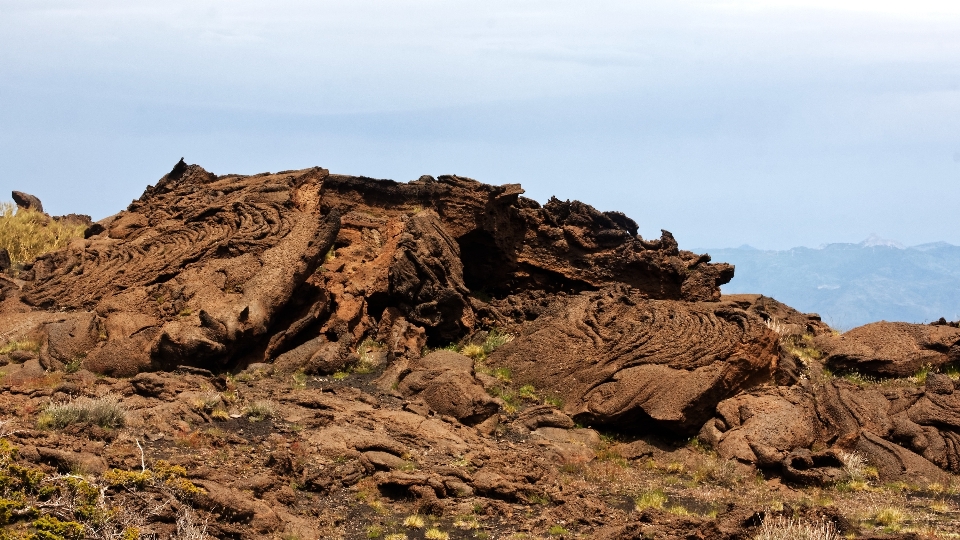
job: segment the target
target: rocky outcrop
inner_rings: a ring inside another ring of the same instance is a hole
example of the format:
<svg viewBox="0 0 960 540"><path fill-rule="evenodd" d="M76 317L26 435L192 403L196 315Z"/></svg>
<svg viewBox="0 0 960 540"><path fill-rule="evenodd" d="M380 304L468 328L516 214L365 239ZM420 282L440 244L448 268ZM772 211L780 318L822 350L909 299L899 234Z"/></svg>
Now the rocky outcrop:
<svg viewBox="0 0 960 540"><path fill-rule="evenodd" d="M521 196L523 192L519 185L490 186L458 176L424 177L406 184L391 181L332 175L324 184L323 208L338 208L355 226L370 228L375 223L399 214L415 214L430 208L436 212L446 232L459 243L465 285L471 290L497 296L531 289L576 291L594 289L618 282L632 286L653 299L719 300L719 286L733 278L733 267L725 264L710 264L710 257L680 250L672 235L665 230L660 240L647 241L638 236L636 223L619 212L600 212L582 202L551 199L545 206Z"/></svg>
<svg viewBox="0 0 960 540"><path fill-rule="evenodd" d="M694 433L712 415L717 403L756 383L769 379L777 364L776 336L759 318L729 303L691 303L645 299L638 291L621 287L559 299L547 313L523 327L517 339L494 352L489 360L491 365L509 367L515 380L562 396L566 412L583 423L638 429L654 424L679 433Z"/></svg>
<svg viewBox="0 0 960 540"><path fill-rule="evenodd" d="M819 377L815 380L806 379L796 386L769 388L742 394L722 402L717 406L717 416L703 426L699 437L715 447L721 456L764 467L781 467L788 472L796 469L797 455L812 448L830 448L849 453L858 453L877 468L884 481L911 479L942 480L943 470L960 473L960 423L956 418L960 403L954 396L954 383L947 375L931 374L923 388L899 387L859 386L844 380ZM804 458L798 463L806 463L804 474L796 477L807 483L828 484L837 480L836 473L828 467L837 467L835 458L824 457L820 462Z"/></svg>
<svg viewBox="0 0 960 540"><path fill-rule="evenodd" d="M946 364L960 361L960 329L945 325L924 325L904 323L878 322L856 328L839 336L822 336L817 341L817 345L826 355L824 362L829 368L843 372L855 372L866 375L884 377L907 377L915 374L923 367L935 370Z"/></svg>
<svg viewBox="0 0 960 540"><path fill-rule="evenodd" d="M43 212L43 207L40 199L35 196L19 191L12 191L12 197L17 207L38 212Z"/></svg>
<svg viewBox="0 0 960 540"><path fill-rule="evenodd" d="M296 290L312 275L332 246L339 230L338 212L319 213L319 189L326 172L319 169L274 176L218 178L196 166L181 163L124 212L100 222L103 231L73 243L67 249L42 256L33 263L34 280L24 287L23 301L38 308L74 311L74 315L45 329L49 357L64 363L81 357L88 368L99 372L130 375L140 371L187 364L222 365L267 333Z"/></svg>

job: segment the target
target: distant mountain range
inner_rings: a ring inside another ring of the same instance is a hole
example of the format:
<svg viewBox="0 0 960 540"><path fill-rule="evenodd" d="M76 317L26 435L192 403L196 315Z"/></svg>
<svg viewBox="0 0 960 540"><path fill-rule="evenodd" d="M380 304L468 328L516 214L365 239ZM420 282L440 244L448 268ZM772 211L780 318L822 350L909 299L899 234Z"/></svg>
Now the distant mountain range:
<svg viewBox="0 0 960 540"><path fill-rule="evenodd" d="M724 293L763 293L802 311L819 313L825 322L841 331L873 321L931 322L943 317L951 321L960 320L960 247L941 242L905 247L896 242L873 236L858 244L838 243L814 248L800 247L779 251L761 250L745 245L738 248L694 250L709 253L715 262L728 262L737 266L733 281L721 288Z"/></svg>

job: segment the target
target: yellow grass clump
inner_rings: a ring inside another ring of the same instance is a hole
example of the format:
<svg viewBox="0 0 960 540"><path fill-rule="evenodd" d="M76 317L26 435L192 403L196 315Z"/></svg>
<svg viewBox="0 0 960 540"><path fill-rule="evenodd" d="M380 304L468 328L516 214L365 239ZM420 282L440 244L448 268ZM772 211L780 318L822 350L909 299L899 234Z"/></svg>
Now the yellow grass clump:
<svg viewBox="0 0 960 540"><path fill-rule="evenodd" d="M83 236L86 226L81 224L62 224L43 213L31 210L19 209L12 203L0 202L0 247L8 251L12 263L16 265L29 262L42 254L63 248L72 240Z"/></svg>

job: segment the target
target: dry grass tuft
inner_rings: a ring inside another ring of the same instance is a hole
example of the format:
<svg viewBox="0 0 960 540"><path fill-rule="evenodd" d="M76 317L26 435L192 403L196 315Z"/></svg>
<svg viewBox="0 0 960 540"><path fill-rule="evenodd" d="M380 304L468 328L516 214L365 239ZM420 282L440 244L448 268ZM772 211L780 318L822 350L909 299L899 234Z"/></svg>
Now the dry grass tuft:
<svg viewBox="0 0 960 540"><path fill-rule="evenodd" d="M95 425L104 428L115 428L122 427L125 423L126 410L120 403L119 397L112 395L108 395L96 399L86 398L79 398L69 401L49 404L41 413L38 418L38 427L47 428L62 429L71 425Z"/></svg>
<svg viewBox="0 0 960 540"><path fill-rule="evenodd" d="M246 406L243 413L250 421L254 422L272 418L277 415L276 405L271 401L255 401Z"/></svg>
<svg viewBox="0 0 960 540"><path fill-rule="evenodd" d="M421 516L417 515L411 515L404 520L403 525L408 528L415 528L417 529L425 527L425 520Z"/></svg>
<svg viewBox="0 0 960 540"><path fill-rule="evenodd" d="M207 523L198 521L194 512L189 507L184 506L182 512L178 515L176 523L177 529L176 534L173 536L174 540L205 540L209 538L207 534Z"/></svg>
<svg viewBox="0 0 960 540"><path fill-rule="evenodd" d="M811 523L795 519L789 519L782 517L772 519L764 519L759 532L753 540L839 540L840 537L832 523L825 521L818 523Z"/></svg>
<svg viewBox="0 0 960 540"><path fill-rule="evenodd" d="M86 225L64 225L52 219L44 213L28 210L18 209L13 203L0 203L0 247L7 250L13 264L23 264L31 261L40 255L63 248L71 241L77 238L82 238Z"/></svg>

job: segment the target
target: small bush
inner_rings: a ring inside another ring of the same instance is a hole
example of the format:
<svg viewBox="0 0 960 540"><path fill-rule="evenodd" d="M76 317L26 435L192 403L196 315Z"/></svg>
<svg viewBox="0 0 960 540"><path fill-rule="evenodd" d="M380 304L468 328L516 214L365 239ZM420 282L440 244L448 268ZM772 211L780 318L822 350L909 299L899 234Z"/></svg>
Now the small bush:
<svg viewBox="0 0 960 540"><path fill-rule="evenodd" d="M564 404L562 398L557 395L551 395L543 398L543 403L554 407L558 409L562 409Z"/></svg>
<svg viewBox="0 0 960 540"><path fill-rule="evenodd" d="M38 427L47 428L62 429L71 425L95 425L104 428L116 428L124 426L126 412L118 397L113 395L108 395L96 399L80 398L65 402L49 404L38 417Z"/></svg>
<svg viewBox="0 0 960 540"><path fill-rule="evenodd" d="M659 489L649 491L645 492L635 499L636 510L641 511L648 508L658 509L662 509L668 499L665 493Z"/></svg>
<svg viewBox="0 0 960 540"><path fill-rule="evenodd" d="M307 374L299 370L292 374L292 384L293 388L297 389L301 389L306 388L308 379Z"/></svg>
<svg viewBox="0 0 960 540"><path fill-rule="evenodd" d="M488 354L492 353L496 349L512 341L515 337L514 335L507 333L503 333L496 329L491 329L484 342L483 347L485 353Z"/></svg>
<svg viewBox="0 0 960 540"><path fill-rule="evenodd" d="M453 526L461 530L473 530L478 529L480 525L475 516L468 515L457 518L453 524Z"/></svg>
<svg viewBox="0 0 960 540"><path fill-rule="evenodd" d="M221 396L217 393L209 393L194 399L191 404L195 410L209 413L216 409L221 403Z"/></svg>
<svg viewBox="0 0 960 540"><path fill-rule="evenodd" d="M562 526L558 524L551 527L548 532L552 536L560 536L564 535L569 534L569 531Z"/></svg>
<svg viewBox="0 0 960 540"><path fill-rule="evenodd" d="M501 381L510 383L512 379L512 374L510 369L505 367L493 369L493 376Z"/></svg>
<svg viewBox="0 0 960 540"><path fill-rule="evenodd" d="M878 525L895 531L900 529L902 524L906 519L906 515L902 509L892 507L889 507L878 510L874 516L873 521Z"/></svg>
<svg viewBox="0 0 960 540"><path fill-rule="evenodd" d="M428 540L449 540L450 536L449 533L444 532L436 528L431 528L425 532L424 538Z"/></svg>
<svg viewBox="0 0 960 540"><path fill-rule="evenodd" d="M374 353L381 351L385 348L383 343L368 338L361 343L356 350L359 360L353 368L353 372L359 374L366 374L370 373L375 369L380 367L380 362Z"/></svg>
<svg viewBox="0 0 960 540"><path fill-rule="evenodd" d="M411 515L404 520L403 525L408 528L423 528L425 525L425 521L421 516L417 515Z"/></svg>
<svg viewBox="0 0 960 540"><path fill-rule="evenodd" d="M173 537L174 540L205 540L209 538L206 532L207 528L207 523L198 521L193 511L188 507L184 506L182 511L177 518L176 525L177 528L176 533Z"/></svg>
<svg viewBox="0 0 960 540"><path fill-rule="evenodd" d="M539 399L536 393L535 387L531 385L523 385L519 390L519 398L532 401L538 401Z"/></svg>
<svg viewBox="0 0 960 540"><path fill-rule="evenodd" d="M860 454L856 452L841 452L840 457L844 465L844 470L848 475L852 481L859 482L864 482L871 479L877 479L879 476L877 469L868 465L866 459Z"/></svg>
<svg viewBox="0 0 960 540"><path fill-rule="evenodd" d="M911 380L918 385L924 385L926 381L928 375L932 370L931 364L924 364L911 378Z"/></svg>
<svg viewBox="0 0 960 540"><path fill-rule="evenodd" d="M250 421L254 422L276 417L276 407L274 403L270 401L256 401L249 404L244 410L244 414Z"/></svg>
<svg viewBox="0 0 960 540"><path fill-rule="evenodd" d="M464 346L459 353L474 359L474 360L478 361L483 361L486 357L486 353L482 345L469 344L469 345Z"/></svg>
<svg viewBox="0 0 960 540"><path fill-rule="evenodd" d="M86 225L65 225L53 220L44 213L16 208L13 203L0 203L0 248L6 248L14 265L30 262L40 255L63 248L72 240L82 238Z"/></svg>
<svg viewBox="0 0 960 540"><path fill-rule="evenodd" d="M825 521L816 524L803 521L780 517L773 519L766 519L762 522L759 533L755 536L753 540L839 540L840 537L832 523Z"/></svg>

